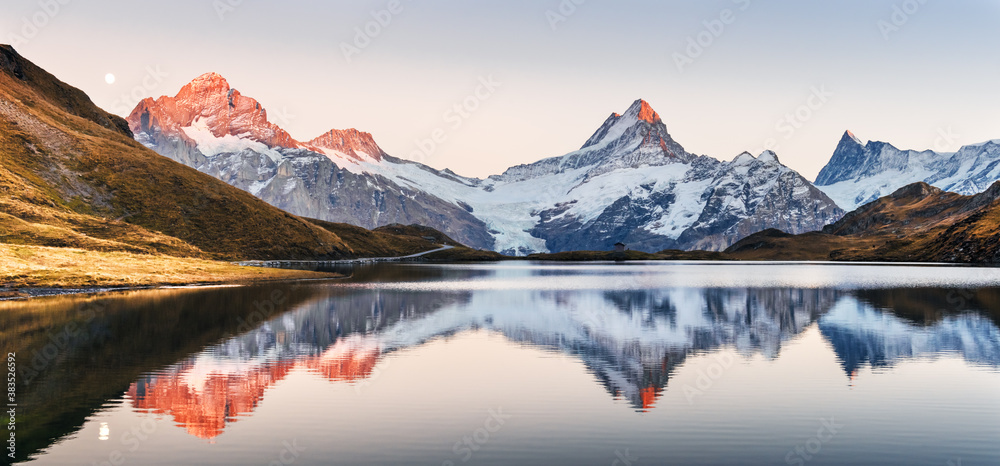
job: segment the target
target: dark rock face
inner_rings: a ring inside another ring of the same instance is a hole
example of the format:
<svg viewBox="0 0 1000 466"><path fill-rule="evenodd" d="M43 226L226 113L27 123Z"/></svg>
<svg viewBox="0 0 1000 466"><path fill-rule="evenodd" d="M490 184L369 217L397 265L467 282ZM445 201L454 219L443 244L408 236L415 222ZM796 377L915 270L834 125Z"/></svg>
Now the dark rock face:
<svg viewBox="0 0 1000 466"><path fill-rule="evenodd" d="M842 181L853 179L865 171L867 167L869 156L866 152L865 146L848 130L842 137L830 161L821 171L816 180L816 185L823 186L830 185Z"/></svg>
<svg viewBox="0 0 1000 466"><path fill-rule="evenodd" d="M673 204L674 196L668 192L650 193L650 197L635 199L628 197L620 198L612 204L594 221L583 224L576 219L552 220L561 214L560 209L542 212L542 222L531 232L534 236L545 239L547 247L552 251L564 251L583 250L600 251L612 249L615 242L621 241L634 250L655 251L680 248L678 241L646 231L642 227L654 219L655 209L659 206Z"/></svg>

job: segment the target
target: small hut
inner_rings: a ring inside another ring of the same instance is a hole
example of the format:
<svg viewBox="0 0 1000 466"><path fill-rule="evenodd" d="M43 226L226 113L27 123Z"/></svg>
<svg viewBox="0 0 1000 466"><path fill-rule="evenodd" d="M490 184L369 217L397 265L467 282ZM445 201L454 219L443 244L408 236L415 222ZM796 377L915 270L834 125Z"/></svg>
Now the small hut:
<svg viewBox="0 0 1000 466"><path fill-rule="evenodd" d="M627 245L621 242L619 242L614 245L614 252L619 253L623 253L627 250Z"/></svg>

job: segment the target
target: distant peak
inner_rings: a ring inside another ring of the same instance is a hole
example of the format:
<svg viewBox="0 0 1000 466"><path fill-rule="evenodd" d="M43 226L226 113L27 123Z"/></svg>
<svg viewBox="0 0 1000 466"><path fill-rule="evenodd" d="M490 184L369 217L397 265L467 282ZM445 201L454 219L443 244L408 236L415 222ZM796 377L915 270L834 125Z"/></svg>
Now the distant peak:
<svg viewBox="0 0 1000 466"><path fill-rule="evenodd" d="M326 155L330 156L332 150L334 155L346 156L358 161L369 159L381 161L385 153L377 144L371 134L351 128L344 130L331 130L308 142L308 144L323 151Z"/></svg>
<svg viewBox="0 0 1000 466"><path fill-rule="evenodd" d="M259 142L271 148L308 149L267 118L267 112L259 102L230 87L228 81L218 73L210 72L197 77L181 88L175 97L163 96L156 100L148 99L141 101L129 116L128 121L133 132L159 131L175 136L191 144L197 143L184 130L201 120L214 138L222 138L228 135Z"/></svg>
<svg viewBox="0 0 1000 466"><path fill-rule="evenodd" d="M227 80L216 72L210 72L197 77L183 87L178 94L178 98L184 98L190 96L203 96L207 94L217 94L228 93L232 90Z"/></svg>
<svg viewBox="0 0 1000 466"><path fill-rule="evenodd" d="M215 72L208 72L201 75L194 79L194 81L205 80L221 80L225 81L225 78L219 74Z"/></svg>
<svg viewBox="0 0 1000 466"><path fill-rule="evenodd" d="M735 158L731 163L734 165L744 165L752 163L755 159L753 155L748 152L743 152Z"/></svg>
<svg viewBox="0 0 1000 466"><path fill-rule="evenodd" d="M612 113L601 126L580 149L599 149L610 148L611 152L637 149L634 144L638 144L637 150L644 151L649 154L659 154L665 160L688 162L696 157L686 152L670 135L660 116L646 100L638 99L622 114Z"/></svg>
<svg viewBox="0 0 1000 466"><path fill-rule="evenodd" d="M199 84L208 83L223 84L227 88L229 87L229 83L224 77L217 73L213 72L209 72L202 75L192 80L191 84Z"/></svg>
<svg viewBox="0 0 1000 466"><path fill-rule="evenodd" d="M657 112L653 109L649 103L643 99L639 99L633 103L627 114L634 114L638 120L650 123L657 123L661 121L661 119Z"/></svg>
<svg viewBox="0 0 1000 466"><path fill-rule="evenodd" d="M770 150L766 150L761 154L756 159L764 162L768 162L781 163L776 153Z"/></svg>
<svg viewBox="0 0 1000 466"><path fill-rule="evenodd" d="M848 130L847 130L843 136L841 142L853 141L855 143L859 145L864 145L855 135L852 131Z"/></svg>

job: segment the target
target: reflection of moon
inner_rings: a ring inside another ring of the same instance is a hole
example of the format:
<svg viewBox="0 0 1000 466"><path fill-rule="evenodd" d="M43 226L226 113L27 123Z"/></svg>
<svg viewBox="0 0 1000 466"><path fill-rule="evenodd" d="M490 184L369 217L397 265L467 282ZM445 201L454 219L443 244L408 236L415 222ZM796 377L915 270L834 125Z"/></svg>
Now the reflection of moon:
<svg viewBox="0 0 1000 466"><path fill-rule="evenodd" d="M114 83L116 79L114 75L110 73L105 76L106 83L108 84L112 84Z"/></svg>
<svg viewBox="0 0 1000 466"><path fill-rule="evenodd" d="M102 422L100 426L99 435L99 440L108 440L110 432L109 426L106 422Z"/></svg>

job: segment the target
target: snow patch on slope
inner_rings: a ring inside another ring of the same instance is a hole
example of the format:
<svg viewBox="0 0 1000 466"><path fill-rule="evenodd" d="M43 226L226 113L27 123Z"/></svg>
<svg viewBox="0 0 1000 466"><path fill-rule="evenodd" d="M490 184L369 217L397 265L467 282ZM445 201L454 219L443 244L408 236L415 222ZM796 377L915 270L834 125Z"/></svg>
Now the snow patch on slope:
<svg viewBox="0 0 1000 466"><path fill-rule="evenodd" d="M209 127L210 120L198 117L190 126L181 128L185 135L196 143L198 151L207 157L211 157L219 154L230 153L236 153L248 150L263 154L275 162L280 161L283 157L281 153L260 142L244 137L227 134L222 137L216 136Z"/></svg>

